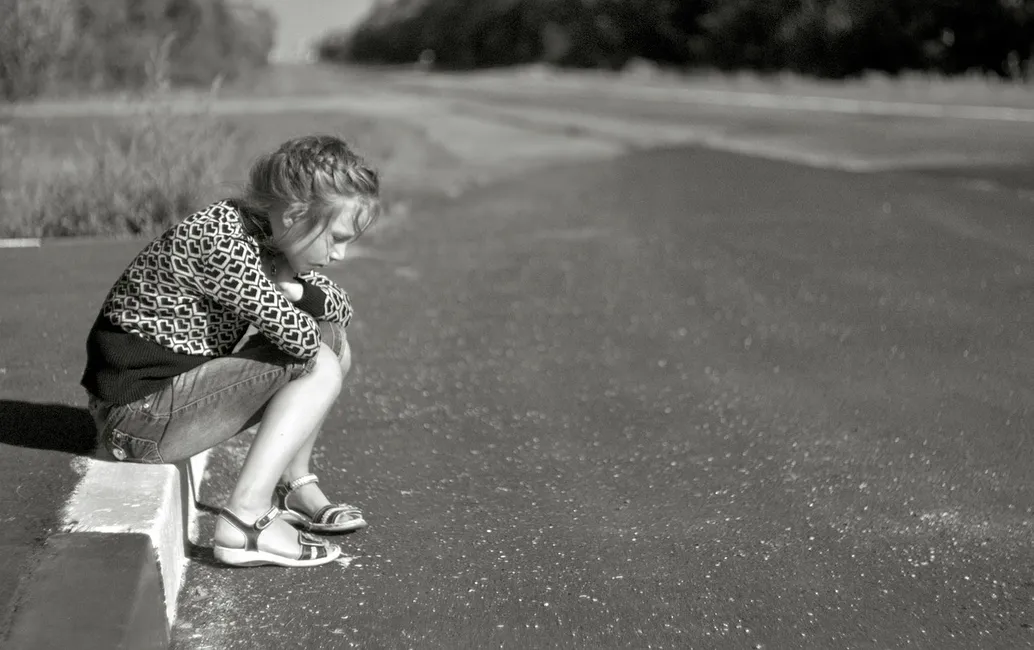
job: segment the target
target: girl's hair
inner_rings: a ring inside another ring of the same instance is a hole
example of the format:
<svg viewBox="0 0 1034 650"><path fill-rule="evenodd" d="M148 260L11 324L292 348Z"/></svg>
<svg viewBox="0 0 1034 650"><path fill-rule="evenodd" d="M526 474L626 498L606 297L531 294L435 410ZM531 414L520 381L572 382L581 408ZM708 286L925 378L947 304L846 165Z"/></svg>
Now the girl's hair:
<svg viewBox="0 0 1034 650"><path fill-rule="evenodd" d="M243 205L242 214L268 236L263 246L276 249L276 242L267 239L270 232L269 221L271 215L291 216L296 223L308 225L299 236L325 230L351 199L356 201L358 209L351 215L356 236L370 228L381 212L378 174L340 138L327 135L311 135L292 139L280 145L276 151L261 156L252 166L245 194L240 201Z"/></svg>

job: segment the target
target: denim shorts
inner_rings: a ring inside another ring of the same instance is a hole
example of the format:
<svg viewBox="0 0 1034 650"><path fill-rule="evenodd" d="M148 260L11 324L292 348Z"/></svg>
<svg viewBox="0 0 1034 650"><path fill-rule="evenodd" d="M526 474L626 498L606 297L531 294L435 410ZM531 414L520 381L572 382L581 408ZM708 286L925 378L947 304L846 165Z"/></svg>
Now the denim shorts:
<svg viewBox="0 0 1034 650"><path fill-rule="evenodd" d="M231 355L215 358L178 376L163 389L129 404L115 405L90 395L88 407L98 430L98 456L121 461L158 464L179 462L225 441L260 422L266 405L283 386L311 371L316 359L300 361L284 353L259 334L252 334ZM343 326L320 320L322 340L344 363L350 352Z"/></svg>

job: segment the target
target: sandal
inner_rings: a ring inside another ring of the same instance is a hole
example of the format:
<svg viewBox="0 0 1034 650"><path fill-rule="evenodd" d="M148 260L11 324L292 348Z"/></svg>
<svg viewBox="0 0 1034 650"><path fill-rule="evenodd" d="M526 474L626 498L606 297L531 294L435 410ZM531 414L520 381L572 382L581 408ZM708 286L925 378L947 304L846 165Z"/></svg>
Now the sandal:
<svg viewBox="0 0 1034 650"><path fill-rule="evenodd" d="M311 516L288 505L287 500L293 491L305 485L312 483L318 483L318 477L313 474L308 474L288 483L280 482L276 488L277 506L283 511L285 521L303 527L310 532L329 533L347 532L364 527L368 524L363 518L362 512L357 507L345 504L325 506Z"/></svg>
<svg viewBox="0 0 1034 650"><path fill-rule="evenodd" d="M216 544L212 545L216 559L228 565L246 567L272 564L287 567L312 567L328 563L338 558L341 553L341 548L326 541L298 530L298 540L300 548L296 558L260 549L258 541L261 532L283 513L278 507L274 506L252 524L248 525L227 508L221 509L220 516L246 536L244 548L233 548Z"/></svg>

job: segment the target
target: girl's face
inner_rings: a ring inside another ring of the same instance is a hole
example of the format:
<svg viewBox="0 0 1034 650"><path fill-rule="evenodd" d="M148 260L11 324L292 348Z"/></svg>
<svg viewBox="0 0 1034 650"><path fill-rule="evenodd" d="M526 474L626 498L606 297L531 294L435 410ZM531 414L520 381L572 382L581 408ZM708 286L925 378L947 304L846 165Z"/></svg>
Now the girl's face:
<svg viewBox="0 0 1034 650"><path fill-rule="evenodd" d="M305 232L308 224L299 222L288 217L272 220L273 237L281 241L279 249L296 274L317 270L340 261L344 258L347 247L356 236L353 219L358 204L353 200L348 200L326 228L317 227L311 232ZM306 233L299 236L297 232Z"/></svg>

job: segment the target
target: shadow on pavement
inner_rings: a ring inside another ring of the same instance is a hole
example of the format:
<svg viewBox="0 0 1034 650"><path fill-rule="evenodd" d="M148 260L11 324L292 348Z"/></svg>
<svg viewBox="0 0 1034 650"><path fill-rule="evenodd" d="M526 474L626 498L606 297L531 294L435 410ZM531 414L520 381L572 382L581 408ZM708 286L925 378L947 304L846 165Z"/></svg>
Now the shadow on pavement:
<svg viewBox="0 0 1034 650"><path fill-rule="evenodd" d="M47 404L7 400L0 400L0 443L14 446L71 453L78 455L91 455L95 449L96 435L93 421L87 409L59 404Z"/></svg>
<svg viewBox="0 0 1034 650"><path fill-rule="evenodd" d="M227 568L234 568L227 565L223 564L216 560L214 554L214 549L210 546L204 546L188 541L187 556L189 560L214 567Z"/></svg>

